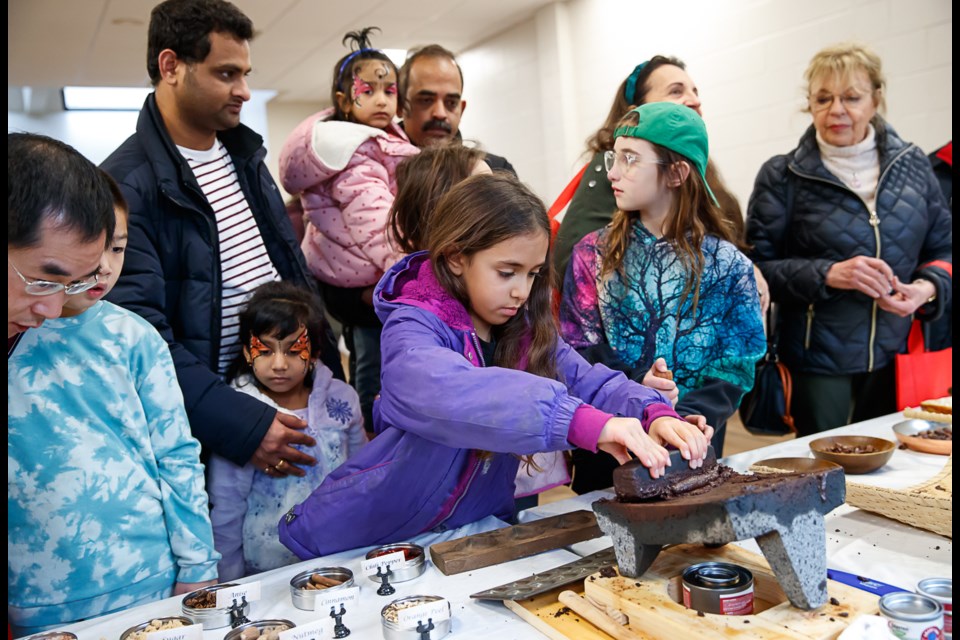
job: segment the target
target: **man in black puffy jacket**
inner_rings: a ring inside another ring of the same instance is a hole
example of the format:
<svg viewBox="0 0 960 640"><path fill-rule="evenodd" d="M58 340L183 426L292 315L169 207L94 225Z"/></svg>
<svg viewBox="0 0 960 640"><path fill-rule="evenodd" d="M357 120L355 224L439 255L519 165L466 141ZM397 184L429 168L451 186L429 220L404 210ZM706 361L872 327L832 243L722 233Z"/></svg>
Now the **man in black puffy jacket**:
<svg viewBox="0 0 960 640"><path fill-rule="evenodd" d="M109 299L141 315L158 329L170 346L194 434L204 447L240 465L251 462L273 477L304 474L295 464L315 464L313 458L293 448L293 444L312 444L313 439L302 431L306 424L227 386L221 376L241 345L236 330L236 314L257 285L280 278L306 286L313 286L278 190L263 161L266 153L260 136L239 122L242 104L251 97L245 79L250 70L249 41L253 34L252 23L237 7L223 0L167 0L153 9L149 30L148 69L156 91L145 100L135 132L102 165L119 183L130 208L129 239L125 268ZM323 362L342 378L338 352L329 331L321 350Z"/></svg>

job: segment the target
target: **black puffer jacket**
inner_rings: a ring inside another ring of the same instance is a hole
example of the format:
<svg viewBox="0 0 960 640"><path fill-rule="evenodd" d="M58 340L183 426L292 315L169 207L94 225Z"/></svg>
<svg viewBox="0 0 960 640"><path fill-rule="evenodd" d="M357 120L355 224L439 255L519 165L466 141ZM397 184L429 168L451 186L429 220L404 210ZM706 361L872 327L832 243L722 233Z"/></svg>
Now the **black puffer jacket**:
<svg viewBox="0 0 960 640"><path fill-rule="evenodd" d="M911 321L880 309L870 297L858 291L833 289L825 284L826 272L835 263L859 256L877 257L885 261L903 283L922 277L935 283L937 300L918 309L918 315L930 319L937 317L951 294L952 250L951 218L941 191L922 150L901 140L888 125L876 127L881 169L876 201L878 223L873 224L866 203L823 166L813 127L809 128L794 151L768 160L760 170L748 205L747 240L753 247L750 255L770 285L771 298L781 306L780 355L787 365L800 372L847 376L886 367L904 348Z"/></svg>
<svg viewBox="0 0 960 640"><path fill-rule="evenodd" d="M106 159L102 166L119 184L129 206L129 238L123 272L108 299L148 319L169 344L194 436L203 444L206 451L212 451L240 465L245 464L259 446L277 410L226 385L216 373L221 331L221 272L215 217L190 167L177 150L164 125L153 94L149 95L139 116L136 132ZM279 192L263 161L266 152L260 136L243 125L218 134L233 159L240 181L272 261L283 279L307 286L313 286ZM342 379L342 368L332 334L328 334L327 343L321 346L324 362Z"/></svg>

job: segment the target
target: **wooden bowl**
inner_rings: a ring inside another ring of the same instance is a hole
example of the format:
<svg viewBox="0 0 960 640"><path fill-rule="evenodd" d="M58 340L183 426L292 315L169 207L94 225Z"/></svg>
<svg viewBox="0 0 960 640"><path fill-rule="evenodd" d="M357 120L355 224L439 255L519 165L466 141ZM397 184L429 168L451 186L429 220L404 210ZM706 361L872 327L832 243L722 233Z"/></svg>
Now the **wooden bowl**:
<svg viewBox="0 0 960 640"><path fill-rule="evenodd" d="M826 470L840 466L836 463L822 459L818 459L795 457L784 457L767 459L756 462L751 465L751 470L758 471L756 470L764 471L770 469L783 472L795 472L802 473Z"/></svg>
<svg viewBox="0 0 960 640"><path fill-rule="evenodd" d="M809 445L815 458L839 464L847 474L864 474L877 470L887 463L892 456L896 447L894 442L880 438L865 436L834 436L813 440ZM875 450L870 453L840 453L829 451L837 446L848 447L861 447L872 446Z"/></svg>
<svg viewBox="0 0 960 640"><path fill-rule="evenodd" d="M939 440L917 437L917 434L929 430L945 428L952 432L952 425L917 419L910 419L898 423L893 426L893 430L898 440L911 449L916 451L942 455L952 455L952 440Z"/></svg>

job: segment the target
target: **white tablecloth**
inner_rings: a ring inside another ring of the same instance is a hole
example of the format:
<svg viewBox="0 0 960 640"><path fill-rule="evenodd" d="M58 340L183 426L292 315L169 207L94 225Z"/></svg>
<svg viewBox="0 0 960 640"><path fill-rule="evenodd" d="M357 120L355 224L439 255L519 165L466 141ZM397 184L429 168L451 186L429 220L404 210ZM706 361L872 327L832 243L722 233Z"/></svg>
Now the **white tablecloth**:
<svg viewBox="0 0 960 640"><path fill-rule="evenodd" d="M828 567L867 577L912 591L919 580L930 577L952 577L952 539L843 504L825 516ZM901 413L897 413L832 430L828 432L787 441L724 458L721 462L740 472L745 472L755 462L769 458L792 457L812 458L808 442L829 435L868 435L897 441L891 426L904 419ZM848 476L848 481L897 489L912 486L930 479L939 473L947 462L947 456L922 453L898 448L885 466L872 473ZM519 518L527 521L578 509L588 509L597 498L614 496L611 490L597 492L527 510ZM570 550L584 556L612 545L609 537L605 537L569 546ZM761 553L757 544L751 539L736 543L754 553Z"/></svg>
<svg viewBox="0 0 960 640"><path fill-rule="evenodd" d="M356 611L349 611L342 620L356 640L379 640L382 636L380 610L392 600L413 595L437 595L450 600L453 616L451 638L511 640L542 639L543 635L499 603L473 600L468 595L576 560L578 556L567 550L558 549L528 558L451 576L444 576L428 559L425 573L416 579L395 584L396 594L380 597L376 592L380 584L361 575L361 562L370 546L270 571L238 581L242 582L261 581L261 599L251 604L250 621L283 618L302 625L327 616L329 612L303 611L293 606L289 589L290 578L303 571L319 566L343 566L354 572L356 586L360 586L360 604ZM181 615L182 595L61 628L77 635L79 640L118 640L125 629L157 617ZM493 516L472 524L439 534L426 534L412 540L427 549L430 544L508 526ZM224 627L203 632L203 640L221 640L231 629Z"/></svg>
<svg viewBox="0 0 960 640"><path fill-rule="evenodd" d="M302 625L317 619L323 614L300 610L292 606L289 590L289 580L298 573L317 566L342 566L351 569L361 590L359 607L345 616L343 621L352 632L351 638L375 640L381 638L380 609L394 599L412 595L439 595L452 602L453 620L451 638L518 640L545 637L499 603L472 600L468 595L564 564L611 545L609 538L604 537L527 558L453 576L445 576L428 561L425 573L415 580L396 584L397 593L387 597L375 595L379 584L360 575L360 563L369 547L293 565L248 578L241 582L261 580L261 600L252 604L250 620L285 618ZM843 505L826 516L828 566L912 590L920 579L931 577L952 577L952 540L876 515ZM181 615L179 596L62 628L85 640L117 640L125 629L160 616ZM854 481L901 489L936 476L948 458L898 449L888 464L872 474L851 476ZM807 437L724 458L722 462L741 472L758 460L775 457L810 456ZM611 491L599 491L527 510L520 515L523 522L580 509L588 509L597 498L613 495ZM426 548L433 543L507 526L492 516L462 528L439 534L428 534L413 540ZM863 434L895 439L890 427L903 417L897 414L833 430L829 434ZM204 631L204 640L221 640L230 628ZM761 553L753 539L736 543L756 553Z"/></svg>

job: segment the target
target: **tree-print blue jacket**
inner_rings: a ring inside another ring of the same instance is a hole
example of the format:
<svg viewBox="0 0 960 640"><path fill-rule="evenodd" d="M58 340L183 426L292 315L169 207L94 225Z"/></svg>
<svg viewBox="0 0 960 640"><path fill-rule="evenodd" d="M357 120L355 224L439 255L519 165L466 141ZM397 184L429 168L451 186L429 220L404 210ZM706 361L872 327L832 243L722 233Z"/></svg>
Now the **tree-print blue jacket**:
<svg viewBox="0 0 960 640"><path fill-rule="evenodd" d="M562 338L588 359L628 373L630 377L640 381L658 356L665 358L680 392L676 410L682 415L701 414L719 432L737 408L744 393L753 387L755 363L766 351L757 289L751 262L731 244L708 235L701 244L704 259L697 307L694 313L692 293L681 300L688 274L669 240L656 239L639 221L632 228L622 269L601 277L602 251L609 226L585 236L574 248L563 288L560 314Z"/></svg>

